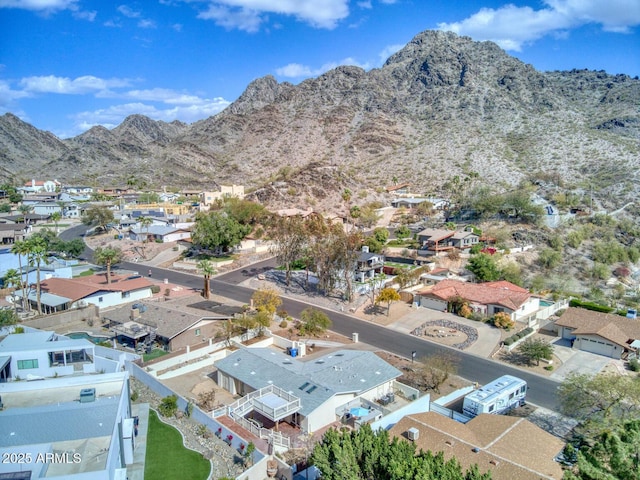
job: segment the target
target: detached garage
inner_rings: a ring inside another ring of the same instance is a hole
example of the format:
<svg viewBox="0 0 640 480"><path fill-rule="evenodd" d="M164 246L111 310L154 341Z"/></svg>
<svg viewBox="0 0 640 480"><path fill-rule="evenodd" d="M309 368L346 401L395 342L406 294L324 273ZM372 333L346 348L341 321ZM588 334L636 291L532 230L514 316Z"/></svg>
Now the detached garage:
<svg viewBox="0 0 640 480"><path fill-rule="evenodd" d="M636 319L631 319L617 315L597 312L584 309L571 307L556 321L558 333L562 338L572 340L573 348L617 359L625 358L631 352L638 353L636 345L640 339L640 321Z"/></svg>

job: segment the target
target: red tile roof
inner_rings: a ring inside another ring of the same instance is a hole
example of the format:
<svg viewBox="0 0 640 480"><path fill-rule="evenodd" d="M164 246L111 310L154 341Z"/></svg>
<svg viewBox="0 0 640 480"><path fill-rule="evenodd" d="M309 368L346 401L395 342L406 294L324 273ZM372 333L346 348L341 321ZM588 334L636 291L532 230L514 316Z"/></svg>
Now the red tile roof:
<svg viewBox="0 0 640 480"><path fill-rule="evenodd" d="M457 280L445 279L432 287L430 290L421 292L422 295L435 297L442 300L449 300L450 298L458 296L470 302L486 305L490 304L503 306L514 311L520 308L523 304L527 302L531 296L528 290L506 281L487 282L478 284L463 282Z"/></svg>
<svg viewBox="0 0 640 480"><path fill-rule="evenodd" d="M146 279L141 277L129 280L124 276L113 276L111 285L107 284L106 279L104 275L95 275L76 279L54 278L41 282L42 291L70 299L74 302L100 291L118 291L123 292L136 290L149 287L153 284Z"/></svg>

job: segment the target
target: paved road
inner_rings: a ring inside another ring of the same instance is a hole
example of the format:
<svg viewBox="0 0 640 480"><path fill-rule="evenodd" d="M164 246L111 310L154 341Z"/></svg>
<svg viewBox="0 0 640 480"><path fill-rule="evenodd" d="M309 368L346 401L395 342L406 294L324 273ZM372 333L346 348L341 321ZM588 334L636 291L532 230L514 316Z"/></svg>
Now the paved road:
<svg viewBox="0 0 640 480"><path fill-rule="evenodd" d="M485 384L504 374L514 375L527 381L529 386L528 402L550 409L557 409L557 381L537 375L485 358L450 348L364 321L347 314L323 308L315 307L325 312L333 322L332 330L350 338L354 332L359 333L359 341L410 359L413 350L418 358L435 354L454 353L459 359L458 375L471 381ZM248 304L255 290L237 284L248 278L247 274L256 274L274 264L272 259L250 266L245 273L241 270L222 275L211 281L211 291L224 297ZM203 282L200 276L134 263L122 262L120 267L129 270L138 271L143 275L150 269L154 278L167 278L169 282L190 288L201 289ZM295 317L312 304L288 298L282 296L283 302L282 308ZM76 237L86 231L86 226L77 226L60 234L66 240ZM92 253L88 248L84 253L87 259L92 259Z"/></svg>

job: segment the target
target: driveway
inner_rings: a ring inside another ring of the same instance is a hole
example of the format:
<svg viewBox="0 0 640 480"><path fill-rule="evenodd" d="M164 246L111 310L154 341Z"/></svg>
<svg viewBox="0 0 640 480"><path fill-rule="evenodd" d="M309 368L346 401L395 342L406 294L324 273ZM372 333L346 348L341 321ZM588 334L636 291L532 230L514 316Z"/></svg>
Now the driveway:
<svg viewBox="0 0 640 480"><path fill-rule="evenodd" d="M601 372L613 359L600 355L573 349L569 346L565 346L563 340L559 339L553 343L554 353L563 363L550 375L550 378L560 381L564 380L568 374L573 373L595 375Z"/></svg>

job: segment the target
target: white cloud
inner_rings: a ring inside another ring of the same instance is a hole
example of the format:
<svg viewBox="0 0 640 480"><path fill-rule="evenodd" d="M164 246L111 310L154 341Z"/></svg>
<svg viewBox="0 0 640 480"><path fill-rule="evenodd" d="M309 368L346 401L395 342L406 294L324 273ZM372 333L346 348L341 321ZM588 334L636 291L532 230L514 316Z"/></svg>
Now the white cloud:
<svg viewBox="0 0 640 480"><path fill-rule="evenodd" d="M183 25L178 23L171 25L171 28L177 32L181 32L183 28Z"/></svg>
<svg viewBox="0 0 640 480"><path fill-rule="evenodd" d="M217 0L210 2L207 10L200 13L197 18L214 20L218 25L228 28L236 28L250 32L255 32L266 19L268 14L272 13L292 16L315 27L331 29L336 27L338 21L347 17L349 13L348 0Z"/></svg>
<svg viewBox="0 0 640 480"><path fill-rule="evenodd" d="M178 92L170 89L154 88L155 89L137 90L130 90L121 96L142 101L149 101L162 102L167 104L186 105L202 105L211 101L197 96Z"/></svg>
<svg viewBox="0 0 640 480"><path fill-rule="evenodd" d="M357 2L357 4L360 8L367 9L371 9L372 7L372 5L371 0L365 0Z"/></svg>
<svg viewBox="0 0 640 480"><path fill-rule="evenodd" d="M132 8L126 5L121 5L117 7L117 11L123 15L124 16L130 18L140 18L142 14L141 13L140 11L133 10Z"/></svg>
<svg viewBox="0 0 640 480"><path fill-rule="evenodd" d="M276 74L281 77L292 78L305 78L318 76L339 66L349 65L350 66L357 66L366 70L372 68L369 63L361 63L350 57L348 57L340 61L334 62L329 62L324 64L317 69L313 69L309 66L296 63L291 63L285 66L276 69Z"/></svg>
<svg viewBox="0 0 640 480"><path fill-rule="evenodd" d="M73 10L77 9L77 0L0 0L0 8L15 8L28 10L49 12L68 9Z"/></svg>
<svg viewBox="0 0 640 480"><path fill-rule="evenodd" d="M397 52L402 49L405 45L403 44L395 44L393 45L389 45L384 48L379 54L379 58L381 66L389 57Z"/></svg>
<svg viewBox="0 0 640 480"><path fill-rule="evenodd" d="M95 11L77 11L73 13L73 17L77 19L86 20L92 22L94 21L97 14L97 11L93 10Z"/></svg>
<svg viewBox="0 0 640 480"><path fill-rule="evenodd" d="M129 86L132 80L115 78L111 79L104 79L93 76L83 76L72 79L65 77L50 76L34 76L21 79L20 85L24 91L32 93L82 94L96 92L105 92L112 88L120 88Z"/></svg>
<svg viewBox="0 0 640 480"><path fill-rule="evenodd" d="M461 35L467 35L477 40L492 40L506 50L520 51L523 46L550 34L566 34L566 30L592 23L600 24L604 30L616 32L626 32L630 27L640 24L640 3L636 0L611 0L604 2L597 0L546 0L547 8L535 10L528 6L520 7L510 4L497 9L483 8L476 13L459 22L437 24L439 29L451 31Z"/></svg>
<svg viewBox="0 0 640 480"><path fill-rule="evenodd" d="M156 28L156 26L157 26L155 21L147 19L143 19L138 22L138 27L143 28Z"/></svg>
<svg viewBox="0 0 640 480"><path fill-rule="evenodd" d="M187 104L165 109L139 102L114 105L104 109L82 112L72 116L78 133L85 131L93 126L100 125L111 128L119 124L128 116L134 114L141 114L156 120L160 120L168 122L178 120L189 123L209 117L218 113L228 106L230 102L222 98L204 99L198 104Z"/></svg>
<svg viewBox="0 0 640 480"><path fill-rule="evenodd" d="M30 96L29 92L27 92L20 90L13 90L8 82L0 79L0 107L6 107L16 100Z"/></svg>

